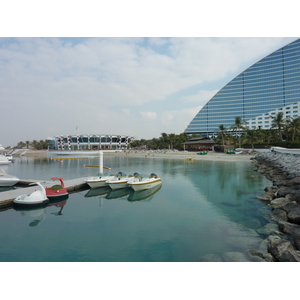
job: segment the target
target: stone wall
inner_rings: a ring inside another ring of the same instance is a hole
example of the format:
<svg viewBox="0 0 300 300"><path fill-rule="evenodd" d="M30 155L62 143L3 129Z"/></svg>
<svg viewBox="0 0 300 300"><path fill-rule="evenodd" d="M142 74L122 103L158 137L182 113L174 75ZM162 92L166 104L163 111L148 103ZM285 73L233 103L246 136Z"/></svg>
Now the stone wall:
<svg viewBox="0 0 300 300"><path fill-rule="evenodd" d="M255 157L251 158L252 162L255 166L255 170L263 175L272 182L272 186L265 188L265 191L262 195L255 197L272 207L271 218L278 223L278 230L268 237L268 251L273 257L272 261L287 262L296 262L300 261L300 155L296 154L288 154L272 152L266 152L258 153Z"/></svg>

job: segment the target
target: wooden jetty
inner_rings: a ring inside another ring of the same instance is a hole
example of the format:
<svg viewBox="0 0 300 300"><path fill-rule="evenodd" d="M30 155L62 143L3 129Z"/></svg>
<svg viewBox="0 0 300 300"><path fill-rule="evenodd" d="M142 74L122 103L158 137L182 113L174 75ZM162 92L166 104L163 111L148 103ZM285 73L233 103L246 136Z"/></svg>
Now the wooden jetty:
<svg viewBox="0 0 300 300"><path fill-rule="evenodd" d="M29 194L33 192L38 189L40 188L35 185L31 186L27 186L31 183L35 182L39 182L46 188L47 188L51 187L54 183L53 181L35 180L20 180L17 185L18 186L26 186L23 188L15 189L2 192L0 192L0 209L12 206L13 202L14 199L18 196L22 194ZM64 180L64 183L67 190L70 193L82 190L88 189L89 187L85 182L85 180L89 177L83 177L85 178L80 178L69 180Z"/></svg>

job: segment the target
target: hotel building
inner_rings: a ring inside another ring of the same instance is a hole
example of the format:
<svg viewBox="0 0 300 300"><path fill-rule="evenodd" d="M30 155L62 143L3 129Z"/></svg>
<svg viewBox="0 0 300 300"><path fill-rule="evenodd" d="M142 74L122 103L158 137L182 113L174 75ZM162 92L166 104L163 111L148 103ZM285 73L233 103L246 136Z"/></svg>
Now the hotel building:
<svg viewBox="0 0 300 300"><path fill-rule="evenodd" d="M237 76L221 89L218 93L213 96L197 114L184 131L189 134L195 133L210 137L219 132L219 125L224 125L228 131L235 121L235 117L241 117L242 121L246 123L246 127L250 129L267 129L271 128L272 118L282 111L284 118L292 117L293 118L300 117L300 40L299 39L281 48L262 59Z"/></svg>

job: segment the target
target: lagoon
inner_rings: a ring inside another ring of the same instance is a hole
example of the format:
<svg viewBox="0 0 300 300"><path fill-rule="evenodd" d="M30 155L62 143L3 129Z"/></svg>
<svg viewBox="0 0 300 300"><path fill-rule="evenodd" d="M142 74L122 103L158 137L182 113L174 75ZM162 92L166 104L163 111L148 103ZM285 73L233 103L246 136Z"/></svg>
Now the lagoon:
<svg viewBox="0 0 300 300"><path fill-rule="evenodd" d="M16 210L12 208L0 212L0 261L5 262L192 262L215 261L258 261L248 253L249 248L266 252L266 239L268 235L265 229L272 224L268 215L270 208L255 198L271 183L264 177L254 171L251 162L192 161L164 158L113 156L107 155L104 159L104 165L110 167L112 172L116 172L149 174L153 172L159 175L163 181L162 186L149 195L135 199L127 189L116 195L104 190L86 190L71 194L67 200L61 203L51 203L48 207L36 210ZM45 158L19 157L14 164L4 167L5 171L22 179L36 179L47 180L55 176L64 177L65 180L94 175L99 171L94 168L85 168L84 164L98 164L98 158L64 160L63 163Z"/></svg>

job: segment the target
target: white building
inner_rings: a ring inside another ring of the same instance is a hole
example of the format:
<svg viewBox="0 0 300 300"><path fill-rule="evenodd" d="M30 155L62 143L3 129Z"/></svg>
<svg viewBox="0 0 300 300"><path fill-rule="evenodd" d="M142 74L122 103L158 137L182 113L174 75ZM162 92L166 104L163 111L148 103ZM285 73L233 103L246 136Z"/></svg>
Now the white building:
<svg viewBox="0 0 300 300"><path fill-rule="evenodd" d="M135 139L132 137L121 135L87 134L77 135L59 135L52 138L49 138L50 142L50 150L103 150L107 149L111 150L116 149L127 149L130 142L131 142Z"/></svg>

